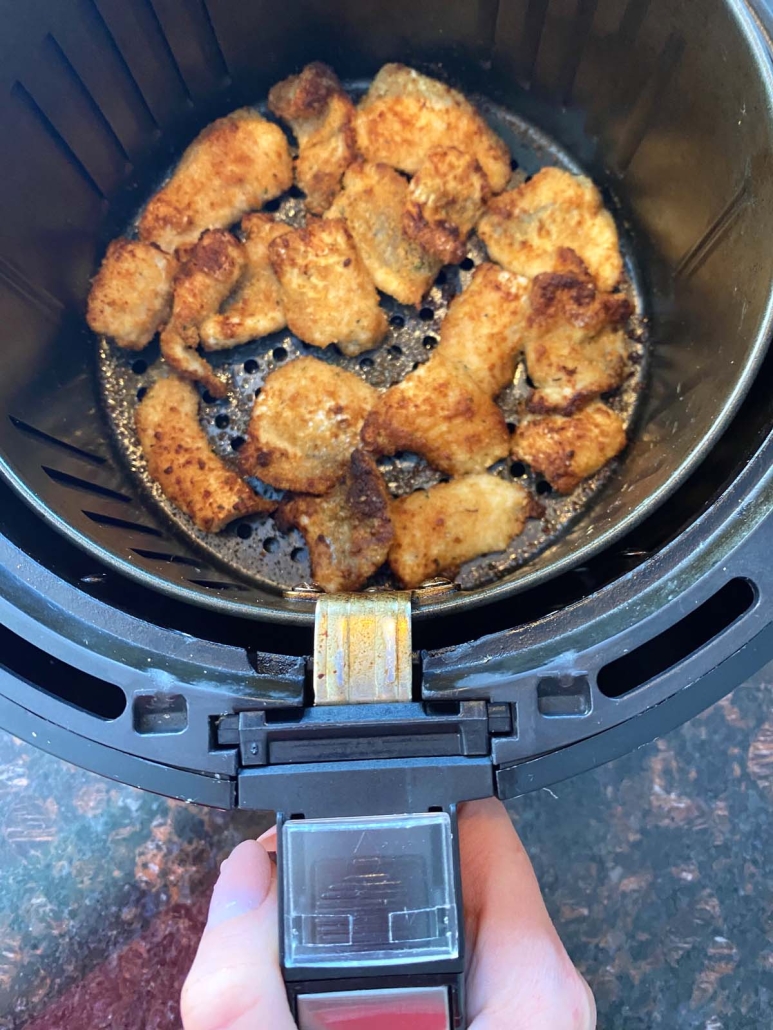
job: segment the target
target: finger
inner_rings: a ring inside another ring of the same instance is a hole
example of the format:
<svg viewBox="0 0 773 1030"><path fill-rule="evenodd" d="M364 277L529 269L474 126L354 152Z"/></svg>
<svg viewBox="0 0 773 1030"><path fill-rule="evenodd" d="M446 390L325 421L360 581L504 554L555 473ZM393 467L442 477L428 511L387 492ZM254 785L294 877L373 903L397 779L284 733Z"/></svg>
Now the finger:
<svg viewBox="0 0 773 1030"><path fill-rule="evenodd" d="M531 863L503 805L494 798L461 806L459 818L460 845L468 956L467 997L468 1016L475 1030L586 1030L596 1026L595 1007L590 989L572 964L549 917Z"/></svg>
<svg viewBox="0 0 773 1030"><path fill-rule="evenodd" d="M258 842L269 852L276 852L277 848L277 827L274 825L258 837Z"/></svg>
<svg viewBox="0 0 773 1030"><path fill-rule="evenodd" d="M276 1030L297 1030L288 1006L278 958L276 883L273 866L265 849L257 841L245 841L237 847L223 865L213 893L208 920L194 962L183 987L181 1005L184 1030L253 1030L259 1026Z"/></svg>

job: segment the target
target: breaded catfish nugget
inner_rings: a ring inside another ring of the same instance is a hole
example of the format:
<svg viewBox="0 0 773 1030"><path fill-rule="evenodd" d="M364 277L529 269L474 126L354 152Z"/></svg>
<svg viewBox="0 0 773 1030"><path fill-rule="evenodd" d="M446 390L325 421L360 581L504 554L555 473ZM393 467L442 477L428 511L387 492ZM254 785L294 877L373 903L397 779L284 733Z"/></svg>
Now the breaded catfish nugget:
<svg viewBox="0 0 773 1030"><path fill-rule="evenodd" d="M452 146L475 157L485 172L493 192L497 193L505 188L510 176L510 156L506 146L464 96L439 81L400 64L387 64L381 68L358 107L356 125L358 149L369 162L384 162L412 175L419 171L431 149Z"/></svg>
<svg viewBox="0 0 773 1030"><path fill-rule="evenodd" d="M509 436L502 412L493 401L461 367L445 363L437 355L380 396L361 430L364 447L375 455L391 455L403 450L420 454L435 468L450 475L461 475L485 470L509 452Z"/></svg>
<svg viewBox="0 0 773 1030"><path fill-rule="evenodd" d="M146 346L170 316L172 303L172 283L178 267L176 259L152 245L120 238L111 242L89 293L86 322L95 333L109 337L120 346L132 350L140 350Z"/></svg>
<svg viewBox="0 0 773 1030"><path fill-rule="evenodd" d="M605 209L601 195L590 179L549 166L519 187L492 199L478 225L478 233L486 245L491 259L513 272L531 277L556 270L558 249L562 247L573 249L587 266L601 290L609 291L617 285L622 275L623 267L617 230L611 214Z"/></svg>
<svg viewBox="0 0 773 1030"><path fill-rule="evenodd" d="M346 472L328 493L320 497L305 495L294 496L283 502L277 514L277 525L284 530L295 525L305 537L309 551L314 582L327 592L357 591L364 586L368 578L385 563L394 532L389 517L389 497L382 477L371 457L356 449L351 455Z"/></svg>
<svg viewBox="0 0 773 1030"><path fill-rule="evenodd" d="M361 426L378 397L377 391L358 376L312 357L301 357L274 370L267 378L259 396L255 401L245 444L240 455L242 469L276 487L304 493L321 494L330 489L344 472L351 453L358 444Z"/></svg>
<svg viewBox="0 0 773 1030"><path fill-rule="evenodd" d="M200 328L201 345L206 352L226 349L283 329L286 325L279 283L269 261L268 248L272 240L290 231L290 227L266 214L257 212L245 216L241 223L244 240L243 244L246 267L234 298L222 312L214 314L205 319Z"/></svg>
<svg viewBox="0 0 773 1030"><path fill-rule="evenodd" d="M463 152L454 146L432 149L408 186L406 207L403 216L403 228L407 235L444 264L458 263L465 257L467 240L481 215L491 194L489 183L484 171L474 155Z"/></svg>
<svg viewBox="0 0 773 1030"><path fill-rule="evenodd" d="M491 263L482 263L475 271L468 287L453 299L441 327L439 344L431 362L440 359L461 366L486 394L494 398L512 381L522 346L524 318L528 310L529 280L506 271Z"/></svg>
<svg viewBox="0 0 773 1030"><path fill-rule="evenodd" d="M139 221L139 233L142 240L158 244L164 250L172 254L178 247L195 243L204 229L224 228L236 222L248 211L257 209L289 188L292 183L292 163L286 137L278 126L267 121L252 108L243 108L208 125L186 150L171 178L149 202Z"/></svg>
<svg viewBox="0 0 773 1030"><path fill-rule="evenodd" d="M532 510L533 501L523 487L491 475L479 474L467 476L420 491L393 501L390 510L394 531L394 541L389 553L389 562L395 574L405 588L416 588L428 580L440 576L453 579L463 563L481 555L504 550L513 539L521 533Z"/></svg>
<svg viewBox="0 0 773 1030"><path fill-rule="evenodd" d="M554 415L542 417L527 417L518 427L512 441L512 456L526 463L543 476L554 489L563 494L570 493L582 480L596 472L623 450L627 443L624 425L618 414L600 402L594 402L572 416Z"/></svg>
<svg viewBox="0 0 773 1030"><path fill-rule="evenodd" d="M387 332L387 320L371 277L344 222L339 219L311 219L305 229L296 229L273 240L269 246L269 258L282 288L282 302L288 326L301 339L310 344L323 348L335 343L347 356L355 356L377 345Z"/></svg>
<svg viewBox="0 0 773 1030"><path fill-rule="evenodd" d="M552 412L570 414L601 394L617 388L625 378L629 343L621 326L632 312L630 301L620 294L603 293L597 290L587 269L573 251L561 248L558 253L558 271L539 275L532 282L529 299L529 313L523 332L524 348L528 372L537 389L529 402L529 409L536 413Z"/></svg>
<svg viewBox="0 0 773 1030"><path fill-rule="evenodd" d="M269 92L268 108L292 127L299 145L299 153L295 163L296 184L306 193L306 209L315 215L326 211L339 191L343 174L356 155L356 139L354 126L355 108L332 69L319 61L306 66L300 74L291 76L274 86Z"/></svg>
<svg viewBox="0 0 773 1030"><path fill-rule="evenodd" d="M235 287L245 269L246 259L242 245L229 233L223 230L211 230L204 233L191 251L175 279L172 318L161 334L161 351L168 364L184 377L201 382L216 397L226 396L226 386L215 374L211 367L196 351L200 338L199 327L206 318L218 310L222 303Z"/></svg>
<svg viewBox="0 0 773 1030"><path fill-rule="evenodd" d="M344 218L365 264L379 290L404 303L418 306L441 268L442 261L430 255L425 249L406 234L403 220L409 187L405 178L387 164L371 164L359 161L349 167L344 177L344 187L328 213L329 217Z"/></svg>
<svg viewBox="0 0 773 1030"><path fill-rule="evenodd" d="M206 532L218 532L234 519L255 513L273 511L277 504L255 494L243 480L212 452L198 418L199 396L193 385L175 376L159 380L152 386L137 408L135 419L139 440L151 477L157 482L168 499L191 518L198 528Z"/></svg>

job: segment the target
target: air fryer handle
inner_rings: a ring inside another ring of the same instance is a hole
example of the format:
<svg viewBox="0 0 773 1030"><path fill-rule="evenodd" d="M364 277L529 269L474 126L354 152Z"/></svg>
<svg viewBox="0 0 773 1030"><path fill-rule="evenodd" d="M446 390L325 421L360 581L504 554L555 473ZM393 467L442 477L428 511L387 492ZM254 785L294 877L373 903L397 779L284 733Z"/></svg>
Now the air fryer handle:
<svg viewBox="0 0 773 1030"><path fill-rule="evenodd" d="M280 954L290 1007L300 1030L384 1030L464 1030L464 951L456 819L454 810L416 815L312 820L278 817L277 838Z"/></svg>

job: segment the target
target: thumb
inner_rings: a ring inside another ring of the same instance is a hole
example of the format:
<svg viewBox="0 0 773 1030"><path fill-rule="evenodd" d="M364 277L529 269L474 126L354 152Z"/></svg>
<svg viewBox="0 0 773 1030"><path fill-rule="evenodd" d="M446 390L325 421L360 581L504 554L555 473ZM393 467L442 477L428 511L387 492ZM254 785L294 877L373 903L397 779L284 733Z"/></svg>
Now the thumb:
<svg viewBox="0 0 773 1030"><path fill-rule="evenodd" d="M264 1027L271 1030L297 1030L290 1011L279 965L275 871L266 851L257 841L248 840L239 845L224 863L213 892L208 919L194 962L182 989L181 1006L184 1030L253 1030Z"/></svg>

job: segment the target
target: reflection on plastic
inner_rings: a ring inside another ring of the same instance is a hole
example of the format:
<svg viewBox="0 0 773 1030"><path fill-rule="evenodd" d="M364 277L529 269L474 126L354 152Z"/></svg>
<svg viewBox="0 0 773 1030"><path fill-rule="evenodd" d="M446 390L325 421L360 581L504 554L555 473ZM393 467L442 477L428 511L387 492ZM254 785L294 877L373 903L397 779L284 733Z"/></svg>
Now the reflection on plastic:
<svg viewBox="0 0 773 1030"><path fill-rule="evenodd" d="M284 964L286 968L407 964L451 960L459 956L459 946L450 819L446 813L426 813L417 815L290 821L283 825Z"/></svg>
<svg viewBox="0 0 773 1030"><path fill-rule="evenodd" d="M357 991L306 995L298 997L298 1021L300 1030L449 1030L450 1024L447 989L443 987L430 987L373 991Z"/></svg>

